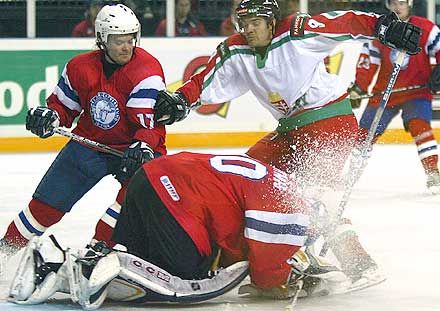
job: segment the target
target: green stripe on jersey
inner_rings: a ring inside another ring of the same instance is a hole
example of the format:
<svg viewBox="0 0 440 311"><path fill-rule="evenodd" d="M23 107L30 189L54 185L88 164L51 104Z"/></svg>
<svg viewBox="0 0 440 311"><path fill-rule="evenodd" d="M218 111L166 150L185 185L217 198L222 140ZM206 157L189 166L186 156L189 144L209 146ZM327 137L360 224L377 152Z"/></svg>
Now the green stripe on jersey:
<svg viewBox="0 0 440 311"><path fill-rule="evenodd" d="M314 109L305 111L297 115L287 118L283 118L279 120L278 128L275 130L281 133L286 132L297 129L315 122L321 120L333 117L338 116L353 114L351 105L349 100L350 99L346 98L342 100L329 105Z"/></svg>

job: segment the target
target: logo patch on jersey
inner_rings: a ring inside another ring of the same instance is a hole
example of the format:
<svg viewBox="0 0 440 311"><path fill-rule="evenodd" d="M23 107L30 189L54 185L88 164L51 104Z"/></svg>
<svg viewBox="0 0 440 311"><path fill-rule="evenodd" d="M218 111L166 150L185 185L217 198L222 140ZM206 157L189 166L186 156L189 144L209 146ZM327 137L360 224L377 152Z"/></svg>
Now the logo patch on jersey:
<svg viewBox="0 0 440 311"><path fill-rule="evenodd" d="M394 63L396 61L399 51L396 49L392 49L390 53L390 59L391 63ZM405 54L403 62L400 69L403 70L405 70L408 66L409 65L410 57L408 54Z"/></svg>
<svg viewBox="0 0 440 311"><path fill-rule="evenodd" d="M120 120L120 113L117 100L107 93L103 92L98 92L98 94L93 97L90 102L90 109L92 121L94 125L105 130L113 128Z"/></svg>
<svg viewBox="0 0 440 311"><path fill-rule="evenodd" d="M275 109L286 115L289 110L289 107L285 100L283 99L279 93L275 92L270 92L268 95L269 101Z"/></svg>
<svg viewBox="0 0 440 311"><path fill-rule="evenodd" d="M180 197L177 192L175 188L171 182L168 176L161 176L160 179L161 182L164 187L172 199L172 200L177 202L178 201L180 200Z"/></svg>
<svg viewBox="0 0 440 311"><path fill-rule="evenodd" d="M308 19L309 15L305 14L301 14L296 16L292 23L290 32L292 37L299 37L304 35L304 33L305 21Z"/></svg>

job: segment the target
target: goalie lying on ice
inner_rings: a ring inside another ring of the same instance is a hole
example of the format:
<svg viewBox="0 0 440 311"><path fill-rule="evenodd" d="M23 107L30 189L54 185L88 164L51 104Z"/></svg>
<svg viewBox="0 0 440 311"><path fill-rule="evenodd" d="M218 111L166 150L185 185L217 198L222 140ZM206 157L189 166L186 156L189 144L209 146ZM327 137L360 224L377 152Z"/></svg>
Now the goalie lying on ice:
<svg viewBox="0 0 440 311"><path fill-rule="evenodd" d="M298 252L308 239L312 229L317 228L311 221L316 211L311 204L306 203L296 191L295 183L290 176L280 171L247 156L199 154L185 152L169 156L164 156L146 163L136 172L129 185L126 198L114 232L113 240L127 248L128 253L113 251L100 242L82 251L63 250L54 239L35 239L28 245L10 290L10 300L17 303L31 304L40 303L58 291L70 293L72 299L87 309L98 308L107 296L117 300L146 302L151 301L196 302L215 297L229 290L243 280L249 267L251 285L243 286L238 293L280 299L296 298L308 277L323 278L330 282L349 282L345 275L332 265L323 265L311 255ZM213 266L226 267L221 269L210 275Z"/></svg>

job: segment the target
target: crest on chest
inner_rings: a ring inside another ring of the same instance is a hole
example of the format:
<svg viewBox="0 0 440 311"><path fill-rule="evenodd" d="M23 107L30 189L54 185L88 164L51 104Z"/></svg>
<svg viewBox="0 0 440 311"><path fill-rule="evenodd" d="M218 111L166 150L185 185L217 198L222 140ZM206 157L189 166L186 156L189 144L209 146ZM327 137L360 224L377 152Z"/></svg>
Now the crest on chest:
<svg viewBox="0 0 440 311"><path fill-rule="evenodd" d="M120 113L117 100L113 97L107 93L103 92L98 92L90 101L90 109L91 117L93 124L100 128L107 130L112 128L119 122L120 118Z"/></svg>

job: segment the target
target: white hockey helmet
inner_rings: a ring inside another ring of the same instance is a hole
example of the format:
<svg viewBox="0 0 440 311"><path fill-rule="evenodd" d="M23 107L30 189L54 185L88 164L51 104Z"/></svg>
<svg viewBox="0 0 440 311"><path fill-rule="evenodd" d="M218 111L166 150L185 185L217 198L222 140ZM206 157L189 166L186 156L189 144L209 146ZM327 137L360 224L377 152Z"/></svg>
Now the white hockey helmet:
<svg viewBox="0 0 440 311"><path fill-rule="evenodd" d="M108 42L108 36L111 34L128 34L135 33L136 45L138 45L140 41L141 31L141 25L134 12L126 6L122 4L117 4L115 5L105 5L99 12L95 21L95 34L98 47L102 47L102 45Z"/></svg>
<svg viewBox="0 0 440 311"><path fill-rule="evenodd" d="M398 0L401 2L407 2L409 7L412 8L413 6L413 0ZM385 4L387 9L390 9L390 5L389 4L390 0L385 0Z"/></svg>

